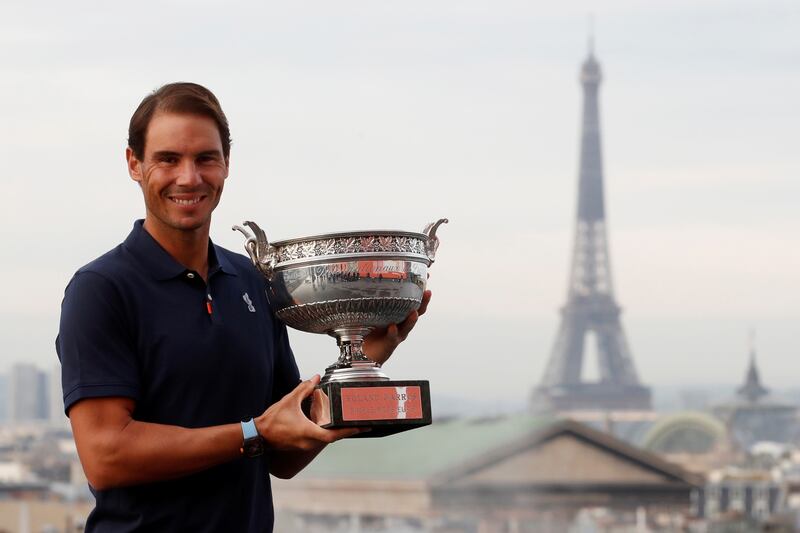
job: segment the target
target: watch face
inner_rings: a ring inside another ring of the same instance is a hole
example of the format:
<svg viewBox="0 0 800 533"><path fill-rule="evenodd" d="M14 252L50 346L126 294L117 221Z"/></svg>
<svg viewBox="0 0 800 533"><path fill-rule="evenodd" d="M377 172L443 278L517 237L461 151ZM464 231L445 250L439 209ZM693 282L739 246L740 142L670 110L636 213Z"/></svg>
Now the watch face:
<svg viewBox="0 0 800 533"><path fill-rule="evenodd" d="M250 457L254 457L260 455L264 452L264 446L263 439L259 437L254 437L244 441L243 446L243 451L244 455Z"/></svg>

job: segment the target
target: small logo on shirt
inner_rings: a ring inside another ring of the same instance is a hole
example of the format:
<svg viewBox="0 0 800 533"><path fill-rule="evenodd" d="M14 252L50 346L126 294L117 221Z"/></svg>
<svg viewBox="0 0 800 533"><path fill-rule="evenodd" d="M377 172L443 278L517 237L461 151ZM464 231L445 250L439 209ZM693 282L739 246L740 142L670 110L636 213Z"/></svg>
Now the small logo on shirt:
<svg viewBox="0 0 800 533"><path fill-rule="evenodd" d="M254 313L256 312L256 310L251 299L250 298L247 292L243 293L243 299L244 301L247 305L249 312Z"/></svg>

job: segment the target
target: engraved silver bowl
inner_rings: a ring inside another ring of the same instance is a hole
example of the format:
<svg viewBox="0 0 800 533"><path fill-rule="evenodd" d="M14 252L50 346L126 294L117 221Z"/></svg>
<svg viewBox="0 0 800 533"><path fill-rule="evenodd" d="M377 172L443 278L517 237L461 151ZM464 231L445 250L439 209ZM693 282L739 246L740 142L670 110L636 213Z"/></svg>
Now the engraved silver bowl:
<svg viewBox="0 0 800 533"><path fill-rule="evenodd" d="M240 226L232 227L246 235L245 248L253 263L270 282L270 290L277 317L287 325L299 330L314 333L326 333L336 338L340 351L339 360L326 369L322 382L336 381L388 380L377 364L363 355L362 342L372 330L399 323L420 306L428 275L428 268L434 261L439 242L435 231L448 219L441 219L426 226L422 233L384 230L334 233L269 243L263 230L254 221L243 222L253 233Z"/></svg>

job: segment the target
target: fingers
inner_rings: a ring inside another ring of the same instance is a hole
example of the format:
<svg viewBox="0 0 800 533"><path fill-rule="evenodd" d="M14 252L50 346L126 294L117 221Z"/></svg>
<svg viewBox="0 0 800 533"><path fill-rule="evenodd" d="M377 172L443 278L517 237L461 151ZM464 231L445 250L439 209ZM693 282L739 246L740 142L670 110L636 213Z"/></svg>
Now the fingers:
<svg viewBox="0 0 800 533"><path fill-rule="evenodd" d="M301 382L289 395L299 404L304 399L313 393L320 380L320 376L317 373L308 380Z"/></svg>
<svg viewBox="0 0 800 533"><path fill-rule="evenodd" d="M403 342L417 323L419 316L426 312L428 304L431 298L431 291L426 290L423 293L419 308L408 315L403 322L396 324L392 324L385 328L380 328L373 331L366 338L364 344L364 349L365 355L377 363L382 364L388 359L401 342Z"/></svg>
<svg viewBox="0 0 800 533"><path fill-rule="evenodd" d="M412 311L404 321L398 325L398 335L399 335L397 343L404 341L416 324L418 320L419 316L423 315L426 311L431 298L431 291L428 290L424 291L421 303L419 307L416 311Z"/></svg>
<svg viewBox="0 0 800 533"><path fill-rule="evenodd" d="M331 430L326 430L331 433L335 441L345 438L351 437L360 433L364 432L369 431L369 429L363 428L345 428L341 429Z"/></svg>
<svg viewBox="0 0 800 533"><path fill-rule="evenodd" d="M422 300L420 306L417 310L418 315L423 315L426 311L431 298L432 293L430 290L426 290L423 294Z"/></svg>
<svg viewBox="0 0 800 533"><path fill-rule="evenodd" d="M419 316L419 311L412 311L406 319L401 323L395 326L396 334L396 341L395 345L396 345L403 341L408 335L417 323Z"/></svg>
<svg viewBox="0 0 800 533"><path fill-rule="evenodd" d="M310 419L318 425L323 426L330 423L330 404L327 395L320 389L316 389L313 393L313 400L310 415L311 413Z"/></svg>
<svg viewBox="0 0 800 533"><path fill-rule="evenodd" d="M351 437L369 429L363 428L352 428L330 429L325 429L315 425L314 428L309 428L308 437L314 441L321 443L328 444L335 442L341 439Z"/></svg>

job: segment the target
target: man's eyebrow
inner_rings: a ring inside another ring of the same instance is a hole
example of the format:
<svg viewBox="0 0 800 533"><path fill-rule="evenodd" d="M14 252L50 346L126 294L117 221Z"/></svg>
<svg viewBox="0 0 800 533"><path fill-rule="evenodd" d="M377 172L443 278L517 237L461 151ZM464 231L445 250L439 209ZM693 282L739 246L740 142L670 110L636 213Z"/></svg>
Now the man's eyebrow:
<svg viewBox="0 0 800 533"><path fill-rule="evenodd" d="M177 152L169 151L164 150L166 151L157 151L153 153L153 157L155 158L174 157L178 157L181 155Z"/></svg>
<svg viewBox="0 0 800 533"><path fill-rule="evenodd" d="M197 157L205 156L209 156L222 157L223 153L219 150L207 150L201 152L197 154Z"/></svg>
<svg viewBox="0 0 800 533"><path fill-rule="evenodd" d="M173 151L165 150L153 152L152 157L156 158L175 157L181 157L181 153ZM218 150L206 150L198 153L195 157L211 156L218 157L223 157L222 151Z"/></svg>

